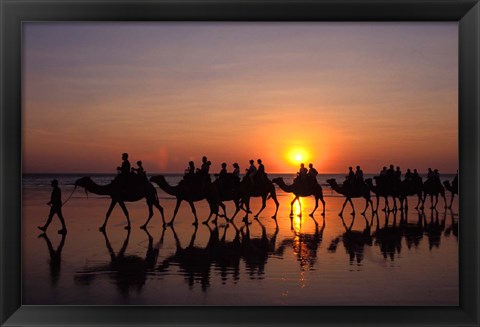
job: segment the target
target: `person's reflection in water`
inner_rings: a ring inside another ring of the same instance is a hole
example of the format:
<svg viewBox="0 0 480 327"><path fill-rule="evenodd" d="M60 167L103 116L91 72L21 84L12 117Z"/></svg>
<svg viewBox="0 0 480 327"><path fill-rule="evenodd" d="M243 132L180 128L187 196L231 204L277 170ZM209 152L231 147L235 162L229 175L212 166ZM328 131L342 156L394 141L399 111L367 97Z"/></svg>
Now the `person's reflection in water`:
<svg viewBox="0 0 480 327"><path fill-rule="evenodd" d="M62 261L61 256L64 245L65 245L66 235L65 233L61 234L61 239L59 245L55 250L52 244L46 233L42 233L37 237L44 239L46 243L48 250L50 258L49 262L50 272L50 277L52 285L55 286L58 282L60 276L61 270L61 263Z"/></svg>

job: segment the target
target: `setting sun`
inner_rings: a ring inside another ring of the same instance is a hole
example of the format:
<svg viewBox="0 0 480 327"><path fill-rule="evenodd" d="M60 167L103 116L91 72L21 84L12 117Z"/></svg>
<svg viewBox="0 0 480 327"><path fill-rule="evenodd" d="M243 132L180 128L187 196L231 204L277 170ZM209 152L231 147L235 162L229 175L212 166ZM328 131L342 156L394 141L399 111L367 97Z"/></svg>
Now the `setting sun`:
<svg viewBox="0 0 480 327"><path fill-rule="evenodd" d="M310 158L308 151L302 148L294 148L289 150L286 157L290 163L296 166L300 164L300 163L304 163L307 164L306 161L308 161Z"/></svg>

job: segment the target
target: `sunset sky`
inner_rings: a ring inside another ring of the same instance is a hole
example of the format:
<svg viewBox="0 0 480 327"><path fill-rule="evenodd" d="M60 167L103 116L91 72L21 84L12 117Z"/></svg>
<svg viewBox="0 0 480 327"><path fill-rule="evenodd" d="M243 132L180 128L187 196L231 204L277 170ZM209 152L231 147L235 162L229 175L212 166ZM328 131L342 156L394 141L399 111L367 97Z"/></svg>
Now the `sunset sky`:
<svg viewBox="0 0 480 327"><path fill-rule="evenodd" d="M425 172L428 167L437 168L442 172L455 172L458 167L458 23L186 23L164 22L160 23L25 23L23 29L23 171L27 173L40 172L115 172L123 152L129 152L131 164L141 159L147 172L182 172L193 159L199 167L201 156L206 155L213 164L211 170L219 171L221 162L239 163L242 171L247 168L249 159L263 158L267 172L296 172L300 161L314 164L321 173L345 172L349 166L361 165L364 172L378 172L382 166L392 164Z"/></svg>

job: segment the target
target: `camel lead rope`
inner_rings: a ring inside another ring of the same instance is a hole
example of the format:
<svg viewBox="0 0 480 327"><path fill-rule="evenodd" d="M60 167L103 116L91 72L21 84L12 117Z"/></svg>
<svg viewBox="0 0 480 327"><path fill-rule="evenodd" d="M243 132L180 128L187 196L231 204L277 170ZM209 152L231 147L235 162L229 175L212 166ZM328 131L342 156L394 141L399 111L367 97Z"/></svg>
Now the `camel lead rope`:
<svg viewBox="0 0 480 327"><path fill-rule="evenodd" d="M69 197L68 196L67 200L62 203L62 206L66 204L70 199L73 195L73 194L75 191L77 186L75 184L75 186Z"/></svg>

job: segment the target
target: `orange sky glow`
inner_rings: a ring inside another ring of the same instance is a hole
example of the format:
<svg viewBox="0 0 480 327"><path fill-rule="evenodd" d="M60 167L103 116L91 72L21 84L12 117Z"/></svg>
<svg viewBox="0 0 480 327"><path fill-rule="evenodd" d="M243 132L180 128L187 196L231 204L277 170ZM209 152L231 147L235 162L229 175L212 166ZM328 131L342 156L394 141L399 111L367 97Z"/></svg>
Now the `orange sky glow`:
<svg viewBox="0 0 480 327"><path fill-rule="evenodd" d="M346 172L349 166L361 165L364 172L378 172L382 166L392 164L425 172L428 167L437 168L442 172L455 172L458 167L458 25L454 23L173 23L26 23L23 30L23 169L24 173L115 172L123 152L129 152L131 164L141 159L147 172L183 172L191 159L198 165L203 154L209 158L214 172L220 169L220 164L238 162L242 171L248 167L248 160L261 158L268 172L296 172L300 162L313 163L320 173Z"/></svg>

